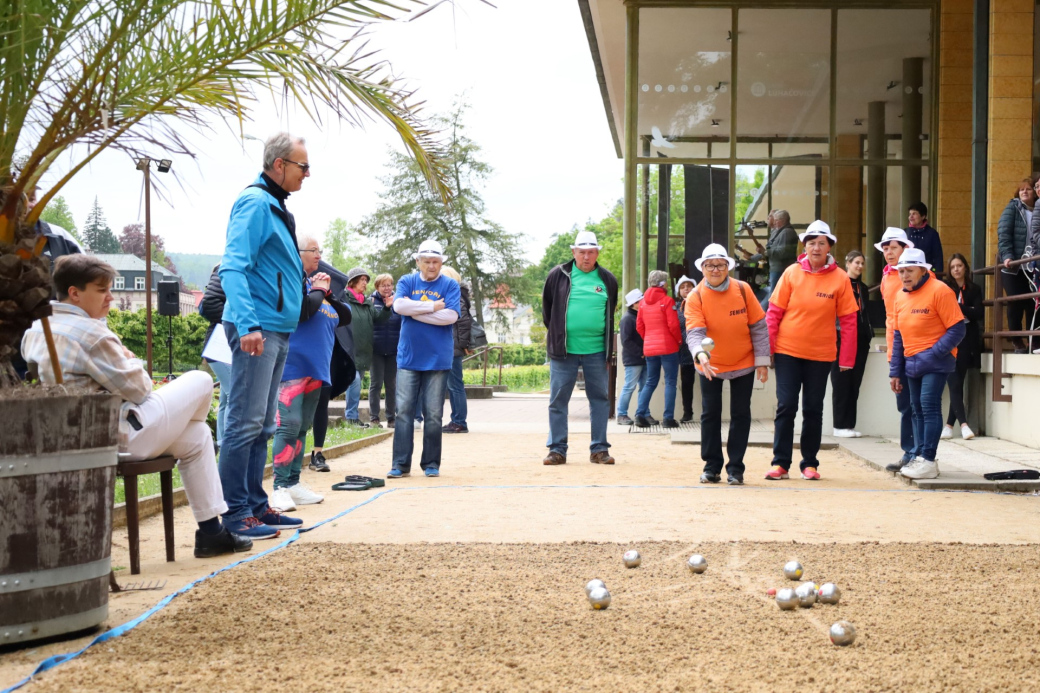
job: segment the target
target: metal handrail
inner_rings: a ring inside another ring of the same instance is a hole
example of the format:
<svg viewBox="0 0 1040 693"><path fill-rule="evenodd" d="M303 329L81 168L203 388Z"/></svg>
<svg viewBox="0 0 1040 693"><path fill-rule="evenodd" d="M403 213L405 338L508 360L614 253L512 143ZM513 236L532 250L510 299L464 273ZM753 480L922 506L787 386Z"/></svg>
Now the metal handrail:
<svg viewBox="0 0 1040 693"><path fill-rule="evenodd" d="M483 386L486 387L487 383L488 355L490 351L497 350L499 355L498 374L498 385L502 386L502 372L503 366L504 350L501 345L488 344L475 350L474 353L463 358L463 363L472 359L483 356Z"/></svg>
<svg viewBox="0 0 1040 693"><path fill-rule="evenodd" d="M1010 296L1003 296L1003 283L997 279L996 270L1006 268L997 253L995 264L976 271L975 274L994 275L993 288L993 298L988 301L984 301L984 305L998 309L992 310L993 330L982 334L992 339L992 361L993 381L991 398L993 402L1012 403L1012 395L1003 393L1003 379L1008 377L1003 368L1003 337L1026 337L1030 338L1040 336L1040 330L1003 330L1004 311L999 309L1002 304L1020 300L1031 300L1040 297L1040 292ZM1040 254L1009 262L1006 267L1017 267L1040 259Z"/></svg>

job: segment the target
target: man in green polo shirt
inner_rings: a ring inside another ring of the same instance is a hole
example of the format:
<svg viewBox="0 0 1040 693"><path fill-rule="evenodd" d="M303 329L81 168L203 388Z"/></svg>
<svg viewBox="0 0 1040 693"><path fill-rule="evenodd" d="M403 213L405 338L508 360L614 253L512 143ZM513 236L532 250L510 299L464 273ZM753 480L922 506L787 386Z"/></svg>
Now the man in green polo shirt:
<svg viewBox="0 0 1040 693"><path fill-rule="evenodd" d="M580 366L584 373L585 391L590 403L591 433L590 462L600 464L614 464L606 437L610 406L608 391L609 364L614 346L613 316L618 296L618 283L613 274L598 265L599 246L594 232L581 231L571 247L574 259L551 269L543 289L543 321L547 329L546 346L550 361L549 452L542 462L546 465L565 464L568 445L568 416L569 402Z"/></svg>

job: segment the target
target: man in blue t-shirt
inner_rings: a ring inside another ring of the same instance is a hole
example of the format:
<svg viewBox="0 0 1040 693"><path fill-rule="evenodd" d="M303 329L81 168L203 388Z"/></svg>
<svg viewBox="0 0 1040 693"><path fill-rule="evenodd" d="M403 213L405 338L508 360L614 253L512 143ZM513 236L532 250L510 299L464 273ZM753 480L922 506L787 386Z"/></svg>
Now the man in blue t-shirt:
<svg viewBox="0 0 1040 693"><path fill-rule="evenodd" d="M442 417L447 379L454 356L453 324L458 320L460 312L460 286L455 281L441 274L441 267L446 258L440 244L431 239L420 244L418 252L413 255L419 270L401 278L397 286L393 308L402 318L397 360L397 418L404 422L412 422L421 392L422 398L421 406L424 420L423 447L420 465L427 477L439 477L442 443ZM394 430L392 470L386 475L392 479L410 476L415 431L411 425L397 425Z"/></svg>

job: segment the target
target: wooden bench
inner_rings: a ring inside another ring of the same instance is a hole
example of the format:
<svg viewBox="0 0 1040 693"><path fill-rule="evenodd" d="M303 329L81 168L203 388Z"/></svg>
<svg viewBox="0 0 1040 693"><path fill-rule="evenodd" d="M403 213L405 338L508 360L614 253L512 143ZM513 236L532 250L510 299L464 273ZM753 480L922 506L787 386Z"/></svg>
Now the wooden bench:
<svg viewBox="0 0 1040 693"><path fill-rule="evenodd" d="M170 456L162 456L151 459L132 461L120 459L117 466L117 475L124 478L126 517L130 558L131 575L140 575L138 484L138 476L147 474L158 473L160 477L160 482L165 538L166 558L169 563L175 561L174 529L173 523L174 512L172 471L177 462L177 458Z"/></svg>

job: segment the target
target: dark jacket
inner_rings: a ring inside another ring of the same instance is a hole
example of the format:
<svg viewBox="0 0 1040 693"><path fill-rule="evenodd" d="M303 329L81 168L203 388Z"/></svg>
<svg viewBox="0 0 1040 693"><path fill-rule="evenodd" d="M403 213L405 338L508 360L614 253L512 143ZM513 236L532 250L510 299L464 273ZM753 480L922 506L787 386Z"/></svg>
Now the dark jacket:
<svg viewBox="0 0 1040 693"><path fill-rule="evenodd" d="M546 345L549 358L559 360L567 358L566 315L571 285L571 274L575 261L573 260L554 267L550 272L543 288L542 305L543 323L547 329ZM605 314L605 352L608 363L614 351L614 322L613 315L617 305L618 293L618 283L613 274L597 264L595 266L607 290L607 302Z"/></svg>
<svg viewBox="0 0 1040 693"><path fill-rule="evenodd" d="M890 363L890 377L900 377L917 378L934 373L953 373L956 369L956 360L952 352L964 338L966 331L965 322L958 322L947 330L931 347L912 356L905 357L900 329L894 332L892 353ZM923 281L914 288L915 292L928 281L939 281L927 273Z"/></svg>
<svg viewBox="0 0 1040 693"><path fill-rule="evenodd" d="M754 255L747 261L756 262L764 258L768 263L770 272L775 273L781 272L798 259L798 232L789 224L779 229L771 229L765 248L765 252Z"/></svg>
<svg viewBox="0 0 1040 693"><path fill-rule="evenodd" d="M687 343L687 330L685 312L685 300L679 299L676 304L675 308L681 332L682 341L679 353L680 365L694 365L694 361Z"/></svg>
<svg viewBox="0 0 1040 693"><path fill-rule="evenodd" d="M622 354L622 366L645 366L646 362L643 353L643 340L636 329L637 313L636 309L628 308L620 320L619 329Z"/></svg>
<svg viewBox="0 0 1040 693"><path fill-rule="evenodd" d="M35 227L38 236L46 237L47 241L42 254L50 258L51 264L51 271L53 272L55 262L61 257L65 255L78 254L82 252L81 248L73 241L58 233L54 232L50 225L42 220L38 220Z"/></svg>
<svg viewBox="0 0 1040 693"><path fill-rule="evenodd" d="M341 300L348 305L353 315L351 326L353 335L354 349L353 357L357 371L366 371L370 369L374 335L374 324L387 322L391 314L387 311L376 312L373 304L369 301L359 301L350 289L345 289L341 295Z"/></svg>
<svg viewBox="0 0 1040 693"><path fill-rule="evenodd" d="M376 314L385 311L390 311L390 318L385 321L373 321L373 354L384 356L396 356L398 348L402 320L400 315L395 312L392 307L386 307L379 292L375 290L369 299Z"/></svg>
<svg viewBox="0 0 1040 693"><path fill-rule="evenodd" d="M218 264L212 272L199 307L199 312L210 324L203 341L204 345L208 343L216 324L221 322L226 298L220 281Z"/></svg>
<svg viewBox="0 0 1040 693"><path fill-rule="evenodd" d="M927 224L922 228L909 227L905 229L909 240L914 243L914 247L923 251L927 262L931 264L934 271L939 272L945 271L943 248L938 231Z"/></svg>
<svg viewBox="0 0 1040 693"><path fill-rule="evenodd" d="M853 294L858 306L857 323L857 341L861 344L869 344L873 336L873 329L870 322L867 304L869 295L869 290L865 283L858 279L852 279L850 276L850 283L853 290Z"/></svg>
<svg viewBox="0 0 1040 693"><path fill-rule="evenodd" d="M981 287L972 283L962 291L952 279L946 283L958 298L958 302L967 321L965 325L966 329L964 337L958 346L957 364L966 364L968 368L981 368L982 339L980 329L980 324L984 319L983 293Z"/></svg>
<svg viewBox="0 0 1040 693"><path fill-rule="evenodd" d="M465 356L465 350L468 349L471 341L471 329L473 322L473 317L471 313L470 286L464 282L460 286L460 313L459 318L454 325L453 333L454 339L454 356Z"/></svg>
<svg viewBox="0 0 1040 693"><path fill-rule="evenodd" d="M1002 213L998 222L998 248L1000 261L1011 260L1017 260L1023 258L1030 236L1030 225L1027 221L1026 208L1019 198L1015 197L1008 204ZM1021 267L1017 266L1010 269L1001 269L1003 273L1016 274L1021 271ZM1037 223L1035 219L1037 215L1034 214L1034 225Z"/></svg>

